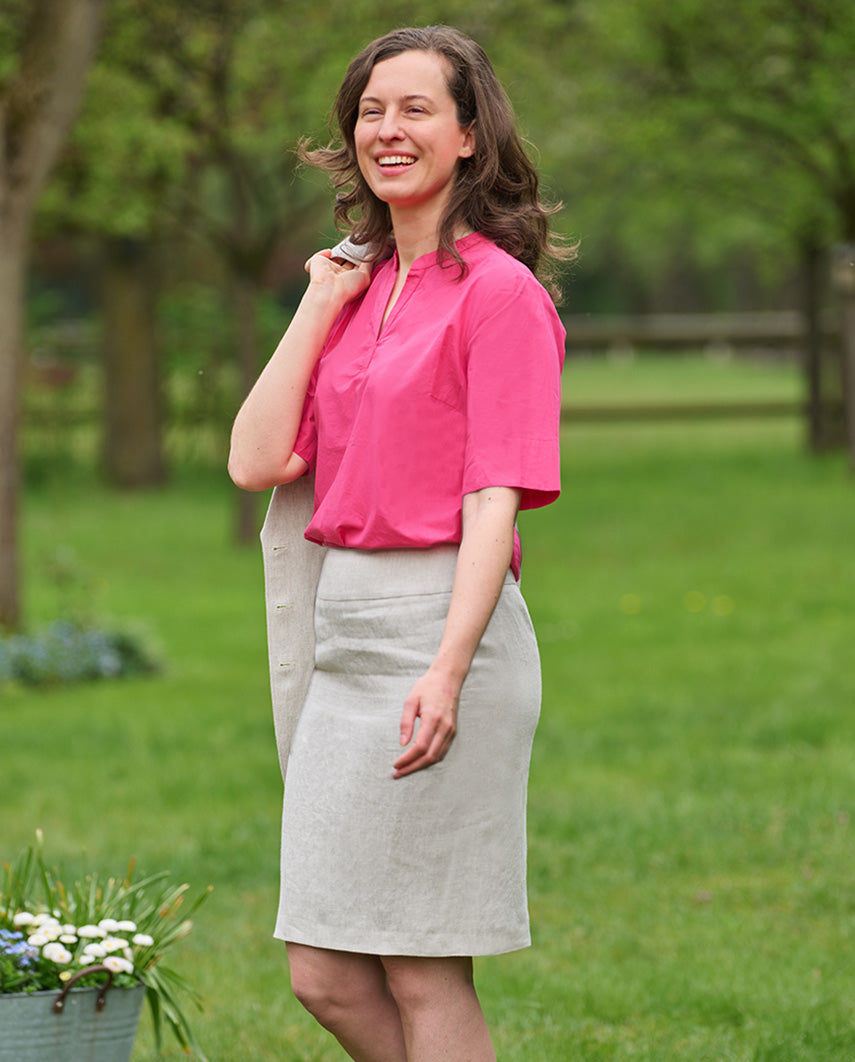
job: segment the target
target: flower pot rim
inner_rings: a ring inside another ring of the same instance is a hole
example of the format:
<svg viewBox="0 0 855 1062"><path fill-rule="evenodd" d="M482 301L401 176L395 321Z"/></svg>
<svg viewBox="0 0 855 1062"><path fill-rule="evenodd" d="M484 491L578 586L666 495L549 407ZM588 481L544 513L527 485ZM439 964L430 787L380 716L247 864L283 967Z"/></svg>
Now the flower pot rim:
<svg viewBox="0 0 855 1062"><path fill-rule="evenodd" d="M0 1000L51 997L56 997L66 990L64 987L46 989L40 989L30 992L5 992L0 989ZM87 985L85 986L74 986L66 991L70 994L80 994L88 992L99 992L104 990L105 985ZM146 988L144 982L137 981L131 986L111 984L108 991L126 991L131 992Z"/></svg>

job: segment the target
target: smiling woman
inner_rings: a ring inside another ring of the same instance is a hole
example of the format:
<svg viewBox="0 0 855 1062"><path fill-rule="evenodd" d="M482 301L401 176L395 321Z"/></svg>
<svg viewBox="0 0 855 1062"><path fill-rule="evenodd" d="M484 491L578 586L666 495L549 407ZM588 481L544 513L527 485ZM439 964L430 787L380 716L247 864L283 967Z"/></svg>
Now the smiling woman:
<svg viewBox="0 0 855 1062"><path fill-rule="evenodd" d="M552 243L535 173L516 134L510 106L481 47L454 29L397 30L366 47L351 64L335 102L342 143L302 155L331 173L338 190L336 218L356 243L375 248L356 266L321 250L308 262L309 284L296 316L235 420L229 471L248 490L277 486L264 529L272 683L302 666L294 651L300 639L315 650L289 716L278 715L284 779L281 896L275 934L287 943L293 992L355 1059L378 1062L456 1058L489 1062L496 1057L473 982L472 956L512 951L530 944L526 895L525 804L530 754L541 701L537 643L519 587L520 551L516 511L548 505L559 493L558 437L564 333L551 298L534 273L561 254ZM313 502L304 537L321 552L300 552L281 526L301 503L300 478L314 475ZM279 635L283 615L292 626L285 645ZM306 582L305 600L293 597L297 579ZM302 600L309 630L298 626Z"/></svg>

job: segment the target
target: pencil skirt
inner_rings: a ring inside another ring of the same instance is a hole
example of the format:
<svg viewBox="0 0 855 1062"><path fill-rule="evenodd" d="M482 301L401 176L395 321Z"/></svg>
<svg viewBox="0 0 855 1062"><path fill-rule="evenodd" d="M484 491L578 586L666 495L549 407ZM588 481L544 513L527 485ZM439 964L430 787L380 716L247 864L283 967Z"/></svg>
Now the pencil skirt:
<svg viewBox="0 0 855 1062"><path fill-rule="evenodd" d="M400 721L405 699L436 653L447 617L458 547L442 546L426 550L326 550L315 605L315 666L295 734L286 771L283 815L281 893L275 936L283 940L336 950L384 955L440 956L497 954L526 947L530 942L526 889L526 797L532 742L540 710L541 686L539 656L529 613L510 571L461 691L455 740L442 762L400 779L393 779L393 764L400 754Z"/></svg>

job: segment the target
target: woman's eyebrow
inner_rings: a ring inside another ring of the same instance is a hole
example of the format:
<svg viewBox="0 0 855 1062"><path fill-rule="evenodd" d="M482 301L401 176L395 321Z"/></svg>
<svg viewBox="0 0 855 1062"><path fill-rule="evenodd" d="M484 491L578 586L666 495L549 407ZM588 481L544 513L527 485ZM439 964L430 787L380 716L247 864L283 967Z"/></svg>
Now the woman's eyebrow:
<svg viewBox="0 0 855 1062"><path fill-rule="evenodd" d="M415 93L413 94L408 94L402 97L402 102L423 101L427 103L432 103L431 97L420 93ZM378 97L365 96L360 98L360 104L373 103L381 103L382 101Z"/></svg>

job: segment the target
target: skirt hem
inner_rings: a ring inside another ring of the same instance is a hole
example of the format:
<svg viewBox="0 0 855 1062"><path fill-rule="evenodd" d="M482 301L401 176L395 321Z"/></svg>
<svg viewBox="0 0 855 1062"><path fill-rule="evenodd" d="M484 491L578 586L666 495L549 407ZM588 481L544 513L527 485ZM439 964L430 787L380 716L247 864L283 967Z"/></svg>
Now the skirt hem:
<svg viewBox="0 0 855 1062"><path fill-rule="evenodd" d="M302 932L291 927L281 928L277 926L273 935L275 939L288 943L300 944L321 949L351 953L384 956L399 955L413 957L444 957L461 956L482 957L505 954L526 949L531 946L530 934L521 937L497 939L490 943L470 941L461 942L459 937L453 939L436 933L422 942L414 942L411 933L405 937L387 936L380 940L374 939L370 941L353 939L349 940L340 932Z"/></svg>

